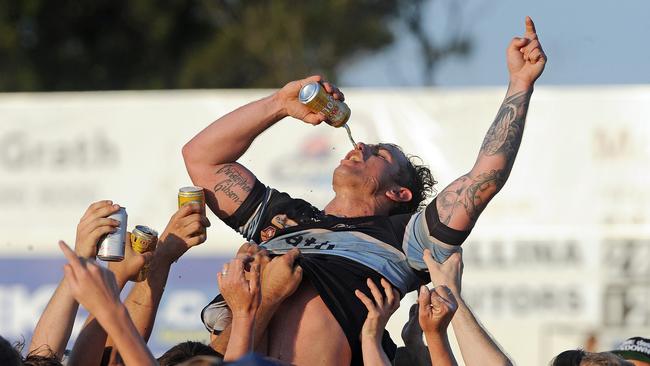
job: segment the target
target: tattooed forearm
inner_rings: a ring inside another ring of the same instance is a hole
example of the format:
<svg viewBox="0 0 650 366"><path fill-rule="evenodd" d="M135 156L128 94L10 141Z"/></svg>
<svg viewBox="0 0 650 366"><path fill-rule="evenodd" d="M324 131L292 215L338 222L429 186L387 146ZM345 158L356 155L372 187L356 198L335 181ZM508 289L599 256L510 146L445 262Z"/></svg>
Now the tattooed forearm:
<svg viewBox="0 0 650 366"><path fill-rule="evenodd" d="M517 93L505 99L485 137L481 149L481 153L489 156L501 154L505 157L507 171L509 172L513 164L521 142L529 102L532 90Z"/></svg>
<svg viewBox="0 0 650 366"><path fill-rule="evenodd" d="M479 216L493 197L504 185L510 173L522 139L525 120L532 91L532 88L506 97L498 112L494 121L488 130L481 147L477 162L471 172L460 177L443 190L437 198L436 203L440 221L445 224L461 230L473 227Z"/></svg>
<svg viewBox="0 0 650 366"><path fill-rule="evenodd" d="M243 193L251 193L252 187L247 179L242 175L238 169L229 164L219 168L215 174L224 178L214 186L213 190L215 194L219 193L225 196L237 204L243 203L243 199L239 197Z"/></svg>
<svg viewBox="0 0 650 366"><path fill-rule="evenodd" d="M492 170L471 178L466 175L459 178L447 187L438 197L438 212L440 221L445 224L448 225L457 209L462 209L469 219L472 224L475 223L481 213L485 208L490 200L505 182L507 178L504 170Z"/></svg>

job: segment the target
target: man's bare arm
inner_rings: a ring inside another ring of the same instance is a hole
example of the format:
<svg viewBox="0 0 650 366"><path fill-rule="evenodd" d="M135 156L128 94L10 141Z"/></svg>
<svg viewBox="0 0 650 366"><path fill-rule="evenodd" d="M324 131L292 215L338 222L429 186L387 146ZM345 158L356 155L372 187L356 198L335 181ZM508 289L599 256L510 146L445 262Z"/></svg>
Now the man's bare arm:
<svg viewBox="0 0 650 366"><path fill-rule="evenodd" d="M156 365L155 359L138 333L132 323L125 308L119 299L119 291L114 274L107 269L97 265L94 261L81 261L65 243L60 242L60 247L69 263L64 266L65 282L75 299L87 309L90 314L94 315L101 326L109 335L115 339L118 348L124 356L125 363L131 365ZM71 359L68 364L73 365L79 364L84 365L98 363L75 362ZM140 264L145 263L140 256Z"/></svg>
<svg viewBox="0 0 650 366"><path fill-rule="evenodd" d="M319 76L313 76L305 79L291 82L272 95L241 107L218 119L198 134L183 147L183 155L186 167L194 184L207 189L206 203L218 217L225 218L233 214L250 193L255 182L255 176L244 167L236 162L248 149L256 137L286 116L291 116L311 124L317 124L324 120L324 116L312 112L297 100L300 88L311 81L322 81L327 91L333 93L335 98L343 98L342 94Z"/></svg>
<svg viewBox="0 0 650 366"><path fill-rule="evenodd" d="M47 305L34 331L29 349L29 354L47 356L51 352L60 360L70 337L78 308L78 304L62 280ZM89 259L94 259L97 251L97 243L102 236L112 231L120 223L106 217L120 209L118 205L114 205L112 201L104 200L91 204L82 217L77 227L77 233L75 243L75 252L80 258Z"/></svg>
<svg viewBox="0 0 650 366"><path fill-rule="evenodd" d="M521 143L526 117L534 83L544 69L546 58L541 48L532 20L526 17L526 31L523 38L514 38L507 50L507 60L510 76L509 89L495 119L485 137L474 166L470 172L461 176L440 192L436 203L440 221L455 230L468 230L472 228L481 213L493 197L501 190L509 176Z"/></svg>
<svg viewBox="0 0 650 366"><path fill-rule="evenodd" d="M158 245L152 256L147 278L140 282L135 282L124 303L135 328L146 342L150 338L155 321L158 308L161 301L172 264L191 248L202 243L206 240L205 230L210 224L201 206L197 204L187 204L179 209L172 217L160 237ZM109 338L105 346L112 348L110 359L112 364L119 360L114 341Z"/></svg>
<svg viewBox="0 0 650 366"><path fill-rule="evenodd" d="M451 322L464 361L467 366L479 365L492 366L509 366L513 363L505 353L479 322L464 301L461 295L461 289L463 266L461 253L454 253L442 264L435 261L431 256L431 251L425 250L423 258L428 268L432 283L436 285L447 285L457 302L458 308Z"/></svg>

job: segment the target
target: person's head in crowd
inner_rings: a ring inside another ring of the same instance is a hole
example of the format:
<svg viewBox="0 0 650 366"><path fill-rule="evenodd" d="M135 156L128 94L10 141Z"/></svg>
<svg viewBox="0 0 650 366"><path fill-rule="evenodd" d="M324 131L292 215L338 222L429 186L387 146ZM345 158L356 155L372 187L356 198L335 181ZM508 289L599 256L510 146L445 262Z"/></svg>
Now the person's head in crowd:
<svg viewBox="0 0 650 366"><path fill-rule="evenodd" d="M203 356L195 356L190 359L177 365L179 366L218 366L223 365L223 360L219 357L201 355Z"/></svg>
<svg viewBox="0 0 650 366"><path fill-rule="evenodd" d="M598 353L586 352L582 350L569 350L561 353L552 360L550 366L634 366L633 364L625 360L610 352L602 352Z"/></svg>
<svg viewBox="0 0 650 366"><path fill-rule="evenodd" d="M196 356L213 356L219 358L223 357L210 347L200 342L191 341L187 341L178 344L171 348L157 359L160 365L161 366L175 365L188 360Z"/></svg>
<svg viewBox="0 0 650 366"><path fill-rule="evenodd" d="M29 366L61 366L62 363L57 356L53 350L47 345L44 345L36 349L30 351L23 360L22 365ZM18 351L22 353L23 345L19 345Z"/></svg>
<svg viewBox="0 0 650 366"><path fill-rule="evenodd" d="M14 366L15 365L17 366L22 365L22 361L20 353L5 339L0 335L0 365Z"/></svg>
<svg viewBox="0 0 650 366"><path fill-rule="evenodd" d="M23 366L62 366L62 362L54 355L46 356L34 354L28 354L25 358L23 362Z"/></svg>
<svg viewBox="0 0 650 366"><path fill-rule="evenodd" d="M435 181L429 169L424 165L417 164L417 157L406 155L398 145L386 143L368 144L360 142L357 147L349 152L334 171L333 178L334 191L338 194L345 194L351 192L358 197L368 197L377 202L380 207L386 207L385 214L391 215L407 213L414 213L423 206L423 202L431 195Z"/></svg>
<svg viewBox="0 0 650 366"><path fill-rule="evenodd" d="M623 342L615 349L611 351L613 353L632 363L636 366L650 366L650 339L639 337L632 337Z"/></svg>

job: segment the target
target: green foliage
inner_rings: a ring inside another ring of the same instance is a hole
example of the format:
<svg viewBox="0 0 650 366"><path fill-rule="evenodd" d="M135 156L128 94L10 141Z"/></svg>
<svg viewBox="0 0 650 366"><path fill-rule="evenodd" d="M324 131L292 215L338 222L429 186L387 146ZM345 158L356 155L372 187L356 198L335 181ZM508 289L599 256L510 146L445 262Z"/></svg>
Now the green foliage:
<svg viewBox="0 0 650 366"><path fill-rule="evenodd" d="M325 1L245 0L94 0L90 1L68 0L0 0L0 91L106 90L133 89L272 87L276 87L290 80L315 73L323 73L335 81L337 68L358 53L380 49L393 41L390 23L399 18L399 8L411 0L331 0Z"/></svg>

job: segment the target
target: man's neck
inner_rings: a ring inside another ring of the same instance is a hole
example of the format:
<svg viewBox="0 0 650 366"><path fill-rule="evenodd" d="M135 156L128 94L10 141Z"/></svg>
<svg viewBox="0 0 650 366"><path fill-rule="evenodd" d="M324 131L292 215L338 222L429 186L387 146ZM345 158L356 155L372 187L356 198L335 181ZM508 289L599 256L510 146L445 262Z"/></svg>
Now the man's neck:
<svg viewBox="0 0 650 366"><path fill-rule="evenodd" d="M361 197L357 195L353 195L337 194L326 206L324 210L325 214L341 217L361 217L379 215L388 215L388 209L383 207L374 197L369 198Z"/></svg>

